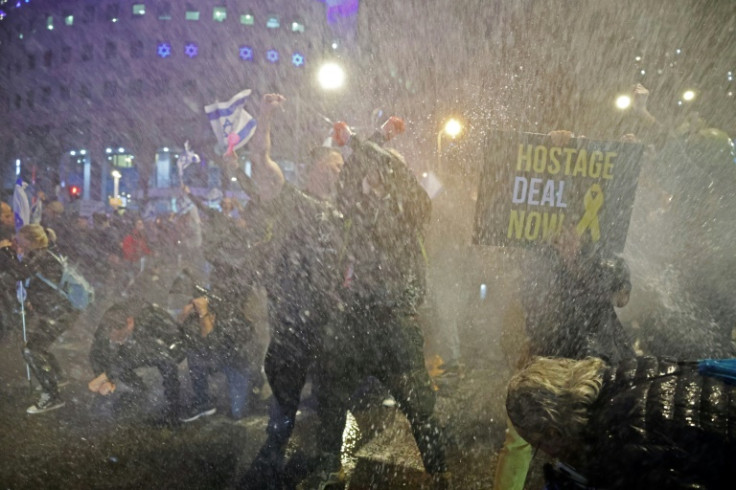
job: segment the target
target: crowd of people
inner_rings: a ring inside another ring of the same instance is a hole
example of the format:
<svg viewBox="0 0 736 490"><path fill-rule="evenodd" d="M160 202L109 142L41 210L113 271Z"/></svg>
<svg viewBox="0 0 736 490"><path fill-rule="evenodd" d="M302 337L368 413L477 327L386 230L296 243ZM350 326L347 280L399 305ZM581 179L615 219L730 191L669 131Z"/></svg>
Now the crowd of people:
<svg viewBox="0 0 736 490"><path fill-rule="evenodd" d="M285 97L270 93L263 97L256 131L249 145L253 177L245 175L235 154L226 154L220 163L225 174L239 183L251 199L246 207L227 197L216 211L183 187L182 192L195 211L143 220L140 216L98 214L69 224L50 202L41 222L16 227L12 209L4 202L0 209L0 319L5 328L21 314L29 327L22 355L41 388L41 397L26 410L33 415L65 406L60 388L67 380L49 347L76 322L83 308L68 289L71 262L76 265L98 296L115 298L102 315L91 346L89 391L111 397L120 386L144 392L145 384L135 369L154 366L161 374L166 402L164 417L171 424L187 423L216 413L208 379L213 372L225 374L232 419L246 417L253 388L267 382L272 394L266 440L238 484L240 488L282 489L287 445L296 424L303 389L310 379L316 394L320 451L305 480L305 488L325 488L346 483L340 456L343 428L355 394L368 377L377 379L407 417L426 471L440 489L451 485L445 454L447 441L435 413L435 390L425 361L424 333L418 312L427 292L424 236L433 203L401 155L387 144L404 131L402 119L390 118L368 139L353 133L346 124L334 125L333 146L313 149L303 190L288 182L271 155L271 125ZM665 417L667 411L705 399L736 400L736 391L721 383L709 383L709 392L679 401L663 396L662 404L650 407L642 390L672 393L704 384L687 364L641 358L641 353L660 353L642 347L619 319L616 308L626 307L632 293L632 273L621 255L606 255L572 226L564 226L560 234L534 252L522 298L528 342L517 373L509 384L507 440L500 454L494 489L522 489L534 446L579 469L585 476L548 469L551 488L573 488L571 484L642 488L670 479L719 489L718 473L735 453L729 410L703 410L711 419L687 425L687 416ZM265 289L270 333L264 353L255 347L257 332L244 307L261 289ZM711 318L729 333L714 341L721 358L732 355L730 310L709 304ZM142 280L157 281L165 293L187 296L182 305L160 305L138 293ZM667 130L646 111L646 92L637 86L635 94L655 152ZM183 404L178 369L185 359L194 397L190 404ZM629 466L647 474L635 481L623 476ZM706 467L697 464L711 452L721 455ZM644 186L657 186L656 180L643 170ZM683 451L690 441L708 450ZM19 282L27 294L20 303L16 300ZM677 199L671 213L683 212L676 188ZM661 436L675 426L677 438ZM614 451L622 457L603 460Z"/></svg>

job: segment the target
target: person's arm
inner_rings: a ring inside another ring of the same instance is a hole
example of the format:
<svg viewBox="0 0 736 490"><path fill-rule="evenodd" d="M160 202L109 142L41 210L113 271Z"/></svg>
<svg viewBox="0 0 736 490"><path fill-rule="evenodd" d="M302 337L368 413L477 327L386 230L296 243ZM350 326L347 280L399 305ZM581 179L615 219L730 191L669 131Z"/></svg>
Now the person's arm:
<svg viewBox="0 0 736 490"><path fill-rule="evenodd" d="M209 310L209 302L207 297L204 296L193 299L191 303L199 318L200 333L203 338L207 337L212 331L215 325L215 316L213 312Z"/></svg>
<svg viewBox="0 0 736 490"><path fill-rule="evenodd" d="M255 191L262 201L270 201L279 195L285 182L283 174L277 163L273 161L270 154L271 148L271 123L274 110L280 106L285 101L285 97L279 94L265 94L262 101L256 129L250 144L251 148L252 176L257 188ZM244 191L249 192L244 186L248 179L243 171L238 168L237 160L234 155L229 155L225 162L234 174Z"/></svg>

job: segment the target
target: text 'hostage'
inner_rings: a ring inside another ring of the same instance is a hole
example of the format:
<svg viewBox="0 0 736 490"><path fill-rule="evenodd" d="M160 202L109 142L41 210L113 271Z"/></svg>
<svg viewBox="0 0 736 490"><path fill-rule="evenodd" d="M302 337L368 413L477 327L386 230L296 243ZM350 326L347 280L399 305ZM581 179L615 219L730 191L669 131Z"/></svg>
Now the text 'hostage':
<svg viewBox="0 0 736 490"><path fill-rule="evenodd" d="M526 204L527 209L510 209L507 234L508 239L532 241L550 239L561 232L565 218L564 211L568 206L565 194L566 180L547 179L517 175L514 179L512 195L512 205ZM526 144L521 143L519 147L516 167L517 171L575 178L612 179L617 152L556 147ZM598 213L603 205L603 192L599 183L594 183L588 189L583 198L584 213L575 228L579 235L589 231L594 242L600 240L600 229ZM528 209L532 206L543 206L557 210L539 211Z"/></svg>

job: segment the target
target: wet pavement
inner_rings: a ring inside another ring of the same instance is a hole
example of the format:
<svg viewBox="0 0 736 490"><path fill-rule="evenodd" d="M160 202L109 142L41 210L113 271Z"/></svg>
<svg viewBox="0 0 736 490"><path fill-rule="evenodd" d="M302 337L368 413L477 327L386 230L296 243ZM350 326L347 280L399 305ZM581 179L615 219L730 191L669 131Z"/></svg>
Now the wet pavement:
<svg viewBox="0 0 736 490"><path fill-rule="evenodd" d="M20 353L21 335L16 331L3 338L0 348L0 484L7 489L70 488L102 488L106 489L153 488L202 489L233 488L238 477L247 467L265 438L266 402L255 401L248 416L238 422L226 416L228 406L224 376L212 377L211 392L217 394L218 414L176 427L162 426L158 417L163 398L159 373L153 368L139 370L150 389L134 403L125 404L125 393L116 393L122 401L116 403L88 392L86 383L93 377L87 359L96 312L90 312L52 348L71 382L61 390L67 405L55 411L32 416L24 412L39 394L29 387ZM464 379L442 385L438 393L437 412L449 440L448 459L454 489L491 489L497 453L504 435L503 393L511 371L505 358L468 367ZM347 488L431 488L421 468L421 463L406 420L395 408L382 406L383 392L371 392L349 420L354 421L351 448L344 458L350 480ZM314 445L317 417L307 403L300 414L288 453L294 462L317 453ZM536 458L526 488L541 488L539 467L542 462ZM184 362L180 370L184 399L191 395ZM296 481L305 470L298 464L291 464L292 476Z"/></svg>

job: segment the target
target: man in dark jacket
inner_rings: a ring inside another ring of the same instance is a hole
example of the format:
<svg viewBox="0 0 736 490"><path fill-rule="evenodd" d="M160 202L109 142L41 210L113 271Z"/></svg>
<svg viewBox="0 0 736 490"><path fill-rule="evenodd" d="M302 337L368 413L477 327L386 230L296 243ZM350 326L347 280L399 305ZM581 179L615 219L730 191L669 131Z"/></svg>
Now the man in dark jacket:
<svg viewBox="0 0 736 490"><path fill-rule="evenodd" d="M422 241L423 230L429 219L431 204L428 196L399 154L384 149L373 141L362 141L354 135L349 138L352 154L347 161L338 192L338 208L346 217L345 238L339 264L342 272L342 286L338 290L344 305L343 312L327 325L322 335L323 349L318 359L319 388L318 393L321 433L322 462L319 469L323 483L340 478L340 452L345 421L351 395L365 378L373 375L387 388L407 417L427 471L441 479L446 471L443 437L434 415L435 396L424 361L422 333L417 320L417 309L423 300L425 291L425 261Z"/></svg>
<svg viewBox="0 0 736 490"><path fill-rule="evenodd" d="M180 387L177 366L185 356L179 326L167 311L157 305L149 304L140 308L131 303L114 304L105 312L95 333L90 355L90 361L96 378L89 383L90 390L105 395L114 392L118 383L124 383L140 391L145 390L145 386L142 380L135 372L136 367L155 366L159 371L163 379L164 394L167 402L164 419L175 424L180 414Z"/></svg>
<svg viewBox="0 0 736 490"><path fill-rule="evenodd" d="M255 189L246 186L250 181L241 170L234 169L237 180L257 201L247 219L254 236L262 237L250 252L258 256L254 261L260 274L259 281L267 289L271 336L264 363L264 369L274 396L267 428L268 436L248 471L241 480L241 488L280 488L286 447L294 427L302 390L319 349L319 333L329 314L330 305L337 304L332 295L337 276L335 267L342 227L341 217L329 202L343 164L341 153L333 149L324 148L314 152L304 193L284 180L283 174L270 155L270 127L273 111L285 101L284 96L268 93L263 99L256 132L251 143Z"/></svg>
<svg viewBox="0 0 736 490"><path fill-rule="evenodd" d="M196 323L196 331L189 335L187 359L194 397L194 403L182 418L182 422L190 422L202 417L214 414L216 409L208 393L208 374L217 371L223 372L227 378L232 418L239 419L243 417L249 389L249 378L248 361L245 349L250 332L243 328L242 312L238 311L240 305L222 299L213 295L196 297L183 309L182 316L186 326Z"/></svg>

